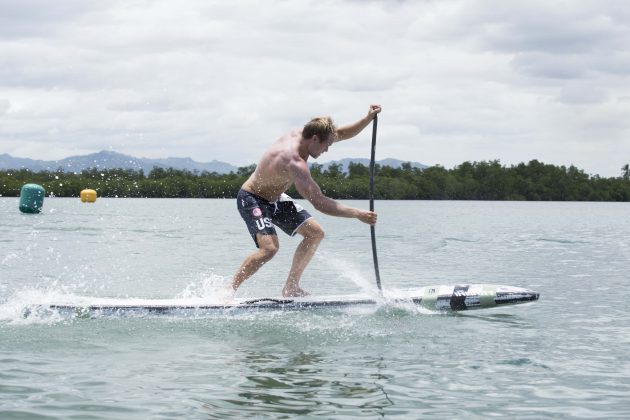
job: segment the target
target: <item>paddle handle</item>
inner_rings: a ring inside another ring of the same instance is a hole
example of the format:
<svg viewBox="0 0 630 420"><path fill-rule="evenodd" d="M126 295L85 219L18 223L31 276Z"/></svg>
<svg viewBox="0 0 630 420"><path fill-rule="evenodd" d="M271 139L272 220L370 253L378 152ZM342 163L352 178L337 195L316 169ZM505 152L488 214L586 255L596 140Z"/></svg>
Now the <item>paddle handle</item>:
<svg viewBox="0 0 630 420"><path fill-rule="evenodd" d="M376 138L378 118L375 113L372 124L373 125L372 138L371 152L370 167L370 179L369 202L370 211L374 212L374 186L375 164L375 154ZM374 225L370 226L373 259L377 286L380 291L382 291L376 246L376 238Z"/></svg>

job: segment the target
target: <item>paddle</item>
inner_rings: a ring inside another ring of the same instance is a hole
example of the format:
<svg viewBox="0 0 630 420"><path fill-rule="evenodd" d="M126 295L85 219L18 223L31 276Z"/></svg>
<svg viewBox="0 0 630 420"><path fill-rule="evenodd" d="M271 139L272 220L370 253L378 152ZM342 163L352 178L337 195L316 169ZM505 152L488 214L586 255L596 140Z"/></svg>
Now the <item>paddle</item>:
<svg viewBox="0 0 630 420"><path fill-rule="evenodd" d="M370 175L370 180L369 203L370 211L374 212L374 185L375 163L375 151L377 127L377 116L375 113L373 120L372 147L371 145ZM370 225L371 233L372 250L376 279L376 283L379 291L382 291L378 263L376 247L375 229L374 225Z"/></svg>

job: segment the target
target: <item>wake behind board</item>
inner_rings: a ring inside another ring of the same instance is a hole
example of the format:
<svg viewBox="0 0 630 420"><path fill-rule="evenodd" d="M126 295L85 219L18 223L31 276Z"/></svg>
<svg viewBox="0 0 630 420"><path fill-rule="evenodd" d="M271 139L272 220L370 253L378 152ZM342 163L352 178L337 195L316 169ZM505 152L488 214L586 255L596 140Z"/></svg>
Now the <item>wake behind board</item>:
<svg viewBox="0 0 630 420"><path fill-rule="evenodd" d="M365 295L321 296L311 296L300 298L239 298L227 303L208 303L201 299L128 299L82 298L70 303L59 302L34 304L25 310L24 316L28 317L33 311L48 310L79 316L142 314L190 315L197 316L238 311L285 311L308 310L322 308L340 308L381 305L386 304L411 304L437 311L458 311L489 308L537 301L540 293L527 289L516 287L488 284L473 284L471 285L438 285L387 293L382 297L376 298Z"/></svg>

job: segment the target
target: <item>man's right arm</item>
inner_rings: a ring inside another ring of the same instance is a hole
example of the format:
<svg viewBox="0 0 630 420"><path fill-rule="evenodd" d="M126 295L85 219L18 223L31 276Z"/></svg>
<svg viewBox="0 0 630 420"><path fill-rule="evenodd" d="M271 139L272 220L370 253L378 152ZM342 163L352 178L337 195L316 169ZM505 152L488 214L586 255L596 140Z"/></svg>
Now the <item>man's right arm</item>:
<svg viewBox="0 0 630 420"><path fill-rule="evenodd" d="M369 110L367 115L358 121L354 123L343 126L338 127L337 132L337 141L345 140L354 137L370 124L374 118L376 114L381 112L381 105L370 105Z"/></svg>
<svg viewBox="0 0 630 420"><path fill-rule="evenodd" d="M316 209L324 214L341 217L356 218L365 223L373 225L376 223L377 217L376 213L370 211L358 209L346 206L324 195L319 186L312 178L305 161L290 163L290 171L296 188L300 195L312 203Z"/></svg>

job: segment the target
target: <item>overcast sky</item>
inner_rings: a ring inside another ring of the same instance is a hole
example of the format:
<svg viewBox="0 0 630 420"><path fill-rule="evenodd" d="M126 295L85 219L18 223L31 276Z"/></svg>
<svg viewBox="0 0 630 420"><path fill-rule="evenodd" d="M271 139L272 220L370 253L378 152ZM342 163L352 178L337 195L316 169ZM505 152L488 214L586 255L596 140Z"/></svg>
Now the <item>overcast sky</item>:
<svg viewBox="0 0 630 420"><path fill-rule="evenodd" d="M377 159L389 157L451 167L466 161L499 159L508 165L535 159L559 165L573 164L591 174L618 176L622 165L630 162L630 1L506 1L443 0L439 1L320 1L99 0L0 0L0 153L47 160L109 149L138 157L191 157L198 161L221 160L240 166L256 162L264 148L285 132L301 126L313 116L330 115L341 125L364 116L370 103L380 103L384 108L379 120ZM369 157L371 132L368 128L355 139L335 145L319 162L346 157Z"/></svg>

